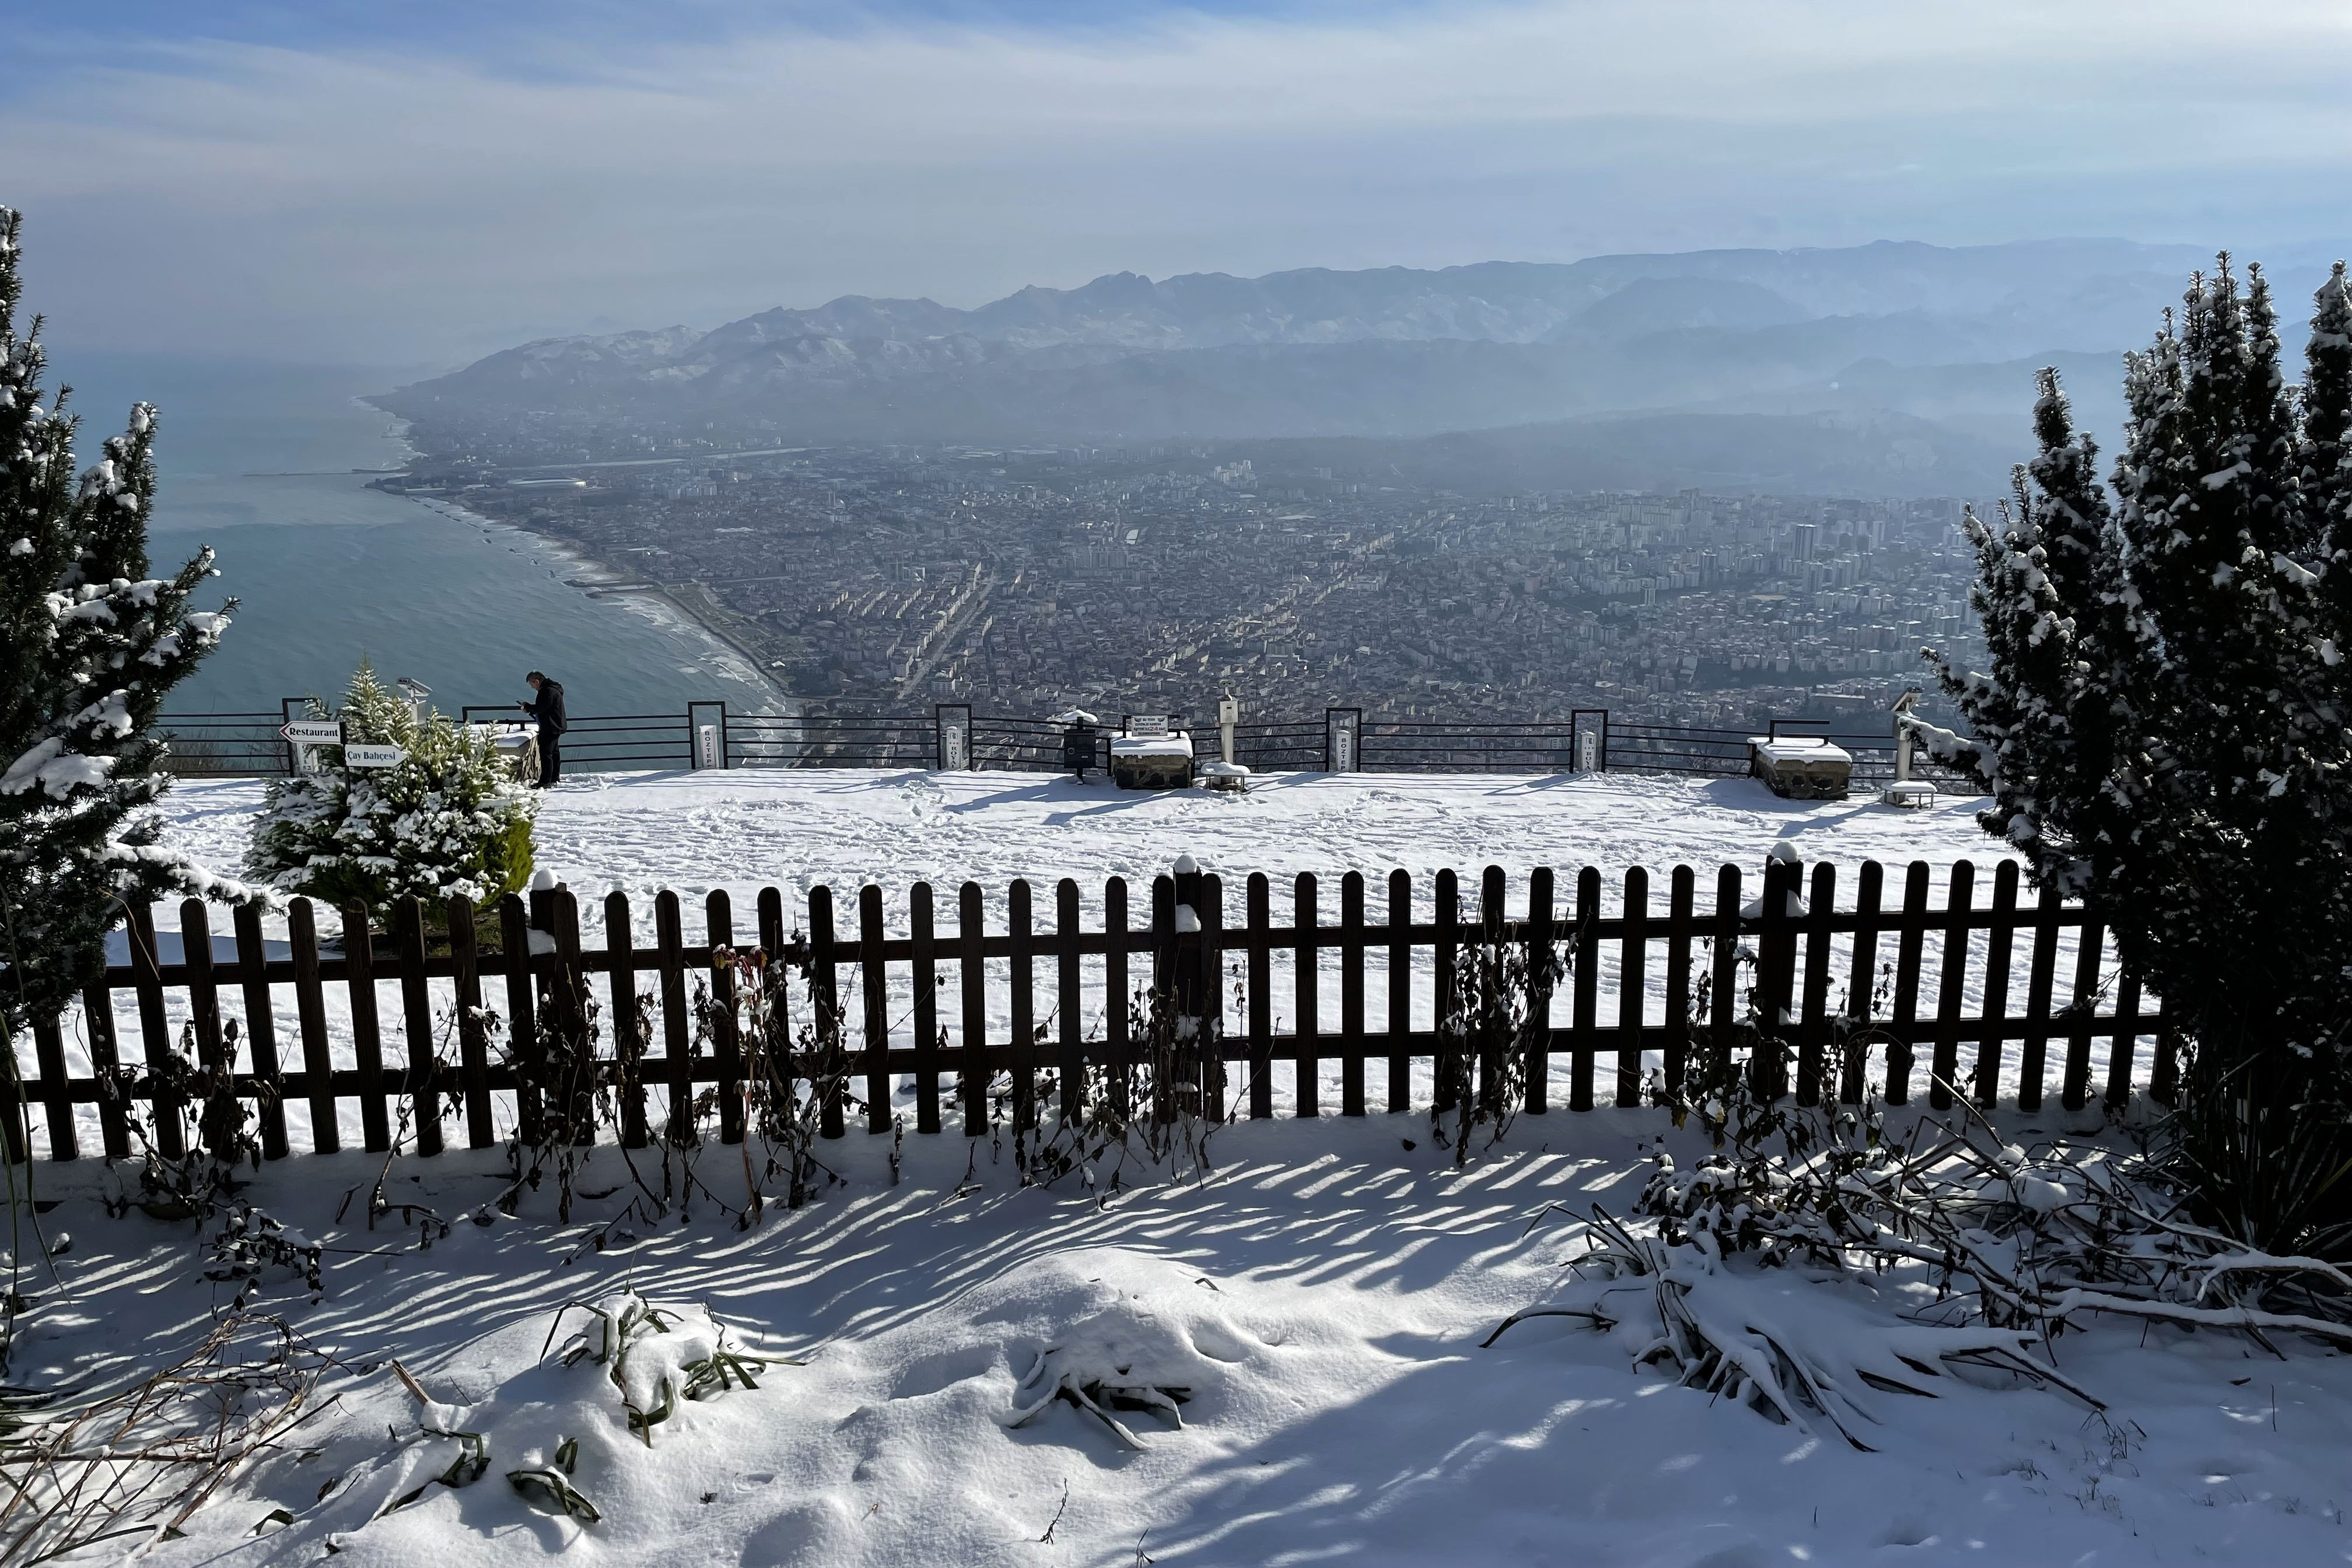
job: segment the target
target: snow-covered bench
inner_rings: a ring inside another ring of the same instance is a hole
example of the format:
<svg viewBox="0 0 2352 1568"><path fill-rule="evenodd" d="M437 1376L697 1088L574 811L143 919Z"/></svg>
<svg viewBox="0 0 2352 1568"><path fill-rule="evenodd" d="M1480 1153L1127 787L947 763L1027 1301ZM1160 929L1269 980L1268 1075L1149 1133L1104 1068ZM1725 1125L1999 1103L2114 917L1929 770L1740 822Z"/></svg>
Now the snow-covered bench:
<svg viewBox="0 0 2352 1568"><path fill-rule="evenodd" d="M1775 795L1796 799L1845 799L1849 793L1853 763L1851 753L1820 737L1796 736L1749 737L1750 773L1763 780Z"/></svg>
<svg viewBox="0 0 2352 1568"><path fill-rule="evenodd" d="M1120 736L1110 742L1110 770L1114 783L1122 789L1187 788L1192 781L1193 753L1189 735L1180 732L1160 737Z"/></svg>

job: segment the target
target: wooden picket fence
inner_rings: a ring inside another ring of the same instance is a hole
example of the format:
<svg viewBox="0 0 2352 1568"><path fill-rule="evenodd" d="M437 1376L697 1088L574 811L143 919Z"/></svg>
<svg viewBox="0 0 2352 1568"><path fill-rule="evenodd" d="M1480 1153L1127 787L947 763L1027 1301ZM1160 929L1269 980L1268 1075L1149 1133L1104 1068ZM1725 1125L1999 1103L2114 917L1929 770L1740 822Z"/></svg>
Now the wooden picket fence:
<svg viewBox="0 0 2352 1568"><path fill-rule="evenodd" d="M1317 877L1295 879L1290 923L1273 924L1270 879L1248 876L1236 911L1219 876L1195 871L1156 879L1139 911L1120 878L1105 884L1099 926L1087 927L1076 882L1060 880L1043 924L1029 883L1013 882L992 929L978 883L955 889L951 930L942 931L929 884L908 890L905 936L887 935L883 889L864 886L845 931L831 888L811 889L800 930L788 932L781 890L762 889L741 944L793 956L816 1029L845 1052L874 1132L892 1130L895 1079L910 1075L916 1131L938 1132L951 1111L975 1134L990 1127L992 1095L1032 1119L1041 1074L1054 1074L1065 1115L1079 1111L1082 1068L1133 1060L1127 997L1157 985L1202 1020L1203 1101L1219 1115L1274 1116L1276 1063L1289 1066L1294 1115L1368 1113L1367 1063L1386 1064L1380 1110L1411 1112L1438 1092L1457 956L1466 943L1531 944L1570 958L1559 989L1536 1000L1549 1026L1526 1056L1527 1111L1639 1102L1646 1052L1678 1084L1695 1050L1730 1037L1706 1016L1777 1021L1801 1100L1860 1098L1868 1077L1894 1104L1911 1098L1924 1053L1930 1101L1995 1103L2012 1044L2020 1109L2040 1109L2054 1046L2063 1103L2119 1102L2137 1085L2168 1100L2175 1074L2173 1037L2130 973L2116 973L2098 923L2049 894L2022 901L2016 864L2000 863L1983 905L1969 861L1951 867L1938 904L1927 862L1905 868L1899 903L1886 904L1885 868L1865 862L1843 909L1836 867L1774 862L1748 915L1742 870L1723 866L1703 907L1697 873L1677 866L1656 909L1644 870L1625 871L1615 912L1604 914L1601 872L1580 870L1564 902L1548 868L1528 874L1515 911L1499 866L1467 892L1453 871L1436 875L1427 918L1417 918L1412 878L1391 871L1375 924L1372 884L1354 871L1339 879L1337 924L1327 922ZM502 1141L497 1109L509 1104L528 1140L539 1118L529 1079L494 1050L481 1011L492 989L512 1041L529 1042L541 1008L579 1006L583 986L604 995L599 1069L626 1146L659 1137L647 1090L684 1107L704 1085L739 1085L745 1068L734 1019L736 914L724 890L704 900L702 939L688 942L679 897L659 893L648 947L622 893L603 900L604 946L583 948L577 900L561 889L500 901L499 952L477 951L474 908L450 900L444 939L429 942L425 910L407 900L378 933L356 903L340 911L341 947L321 949L319 907L297 899L289 910L290 957L268 957L258 911L235 911L233 961L215 960L206 905L181 908L182 962L160 964L154 926L143 909L129 932L131 959L86 993L80 1023L93 1074L70 1076L61 1028L37 1028L21 1110L4 1119L12 1160L31 1148L25 1112L40 1108L50 1158L82 1154L77 1108L92 1105L107 1156L134 1152L127 1114L143 1098L159 1152L182 1155L187 1085L223 1074L252 1109L266 1157L289 1153L286 1107L307 1104L314 1150L340 1148L338 1106L355 1100L364 1148L438 1154L452 1133L475 1149ZM744 1137L741 1094L716 1095L722 1141ZM348 998L347 1062L336 1062L327 997ZM115 994L131 994L139 1058L125 1058ZM655 1037L638 1038L640 983L651 987ZM175 1019L202 1074L173 1069ZM291 988L294 1037L284 1040L274 996ZM1338 1027L1324 1021L1325 982L1337 963ZM1367 1015L1368 968L1383 980L1381 1016ZM1653 964L1663 964L1664 1017L1651 1017ZM698 1049L693 990L714 999ZM402 1054L388 1060L384 1011L389 994ZM1338 1066L1338 1105L1323 1100L1325 1063ZM2103 1083L2093 1084L2094 1044L2108 1039ZM1085 1028L1087 995L1101 999L1099 1033ZM2065 934L2073 933L2073 974L2057 973ZM1615 984L1603 995L1601 955L1615 958ZM826 1106L827 1133L842 1131L840 1107Z"/></svg>

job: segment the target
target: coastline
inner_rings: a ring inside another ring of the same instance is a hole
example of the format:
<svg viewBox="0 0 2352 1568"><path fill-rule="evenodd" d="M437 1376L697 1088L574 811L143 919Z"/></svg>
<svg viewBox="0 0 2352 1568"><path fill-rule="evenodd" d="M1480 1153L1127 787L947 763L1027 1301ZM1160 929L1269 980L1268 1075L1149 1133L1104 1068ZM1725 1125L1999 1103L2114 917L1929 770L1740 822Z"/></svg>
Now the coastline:
<svg viewBox="0 0 2352 1568"><path fill-rule="evenodd" d="M542 553L579 574L564 581L594 597L625 599L631 607L674 629L694 633L716 644L740 661L742 668L726 671L736 679L762 687L786 713L798 713L803 700L762 664L757 654L712 616L667 587L656 586L623 595L597 593L599 587L635 581L602 561L585 553L571 542L514 522L489 518L438 496L406 494L404 498L453 521L493 534L503 530L525 536Z"/></svg>
<svg viewBox="0 0 2352 1568"><path fill-rule="evenodd" d="M761 686L788 714L803 711L804 700L769 668L757 652L715 617L708 603L698 605L669 588L659 584L625 595L635 608L675 629L696 632L734 654L750 673L730 672ZM442 498L406 494L405 498L458 521L492 532L504 529L526 536L549 555L576 570L581 579L573 584L597 597L625 597L595 592L598 587L635 581L609 564L581 551L572 542L530 529L527 524L490 519ZM373 395L354 395L352 403L393 422L385 438L396 446L404 467L427 456L409 437L413 423L375 403Z"/></svg>

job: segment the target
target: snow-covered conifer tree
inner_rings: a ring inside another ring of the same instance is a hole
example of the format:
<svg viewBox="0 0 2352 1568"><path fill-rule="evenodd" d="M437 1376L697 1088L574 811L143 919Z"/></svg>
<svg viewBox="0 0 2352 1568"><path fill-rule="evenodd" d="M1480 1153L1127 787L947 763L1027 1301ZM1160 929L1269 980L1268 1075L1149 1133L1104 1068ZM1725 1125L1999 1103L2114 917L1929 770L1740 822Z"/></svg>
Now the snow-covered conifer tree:
<svg viewBox="0 0 2352 1568"><path fill-rule="evenodd" d="M2340 655L2352 658L2352 279L2347 279L2346 264L2339 260L2315 296L2303 390L2303 438L2300 448L2299 476L2307 515L2324 529L2322 554L2331 563L2326 581L2330 641Z"/></svg>
<svg viewBox="0 0 2352 1568"><path fill-rule="evenodd" d="M1962 523L1978 554L1979 580L1971 594L1992 658L1993 673L1963 673L1932 650L1927 656L1940 683L1966 717L1973 741L1937 731L1928 737L1942 759L1999 781L1985 827L2033 857L2044 880L2079 896L2095 871L2090 848L2114 834L2115 798L2067 790L2059 781L2111 773L2125 699L2113 665L2118 637L2115 528L2109 501L2096 476L2096 445L2076 431L2055 371L2041 372L2033 416L2039 453L2012 475L2013 496L1992 524L1968 511Z"/></svg>
<svg viewBox="0 0 2352 1568"><path fill-rule="evenodd" d="M214 570L206 550L166 578L150 577L145 536L153 491L153 408L135 406L125 434L109 438L96 466L79 473L65 391L45 402L38 317L18 336L20 215L0 207L0 999L9 1037L57 1012L103 967L103 935L136 902L179 892L232 899L257 897L158 845L155 820L139 814L168 787L163 742L152 731L165 695L217 641L233 604L213 612L191 610L191 597Z"/></svg>
<svg viewBox="0 0 2352 1568"><path fill-rule="evenodd" d="M2042 450L2019 479L2015 514L1999 530L1969 517L1991 671L1970 676L1927 654L1977 738L1932 733L1933 751L1978 771L1995 799L1984 824L2028 855L2035 882L2083 898L2116 937L2125 962L2154 983L2190 1047L2170 1147L2215 1219L2263 1247L2352 1254L2352 1190L2330 1177L2351 1156L2352 886L2343 873L2352 850L2352 668L2332 600L2352 561L2330 559L2344 541L2327 465L2342 455L2352 357L2343 347L2352 300L2319 300L2301 403L2284 380L2270 289L2256 267L2242 295L2225 256L2215 274L2193 279L2179 319L2126 364L2127 418L2111 509L2049 371L2033 417Z"/></svg>
<svg viewBox="0 0 2352 1568"><path fill-rule="evenodd" d="M1977 768L1996 799L1984 822L2028 855L2036 883L2083 897L2114 933L2126 962L2156 984L2191 1047L2174 1149L2221 1221L2261 1244L2352 1252L2352 1189L2336 1194L2317 1163L2352 1157L2341 1108L2352 1095L2352 889L2341 872L2352 849L2352 668L2339 656L2323 585L2332 574L2322 486L2307 483L2314 450L2331 439L2325 385L2298 403L2282 376L2273 309L2258 268L2242 294L2225 257L2214 275L2193 279L2178 322L2127 362L2126 447L2113 471L2114 507L2096 487L2089 443L2074 437L2048 372L2035 416L2042 453L2020 480L2014 525L1998 532L1973 520L1990 672L1964 675L1929 655L1978 737L1930 736L1938 753ZM2326 353L2324 310L2312 353Z"/></svg>

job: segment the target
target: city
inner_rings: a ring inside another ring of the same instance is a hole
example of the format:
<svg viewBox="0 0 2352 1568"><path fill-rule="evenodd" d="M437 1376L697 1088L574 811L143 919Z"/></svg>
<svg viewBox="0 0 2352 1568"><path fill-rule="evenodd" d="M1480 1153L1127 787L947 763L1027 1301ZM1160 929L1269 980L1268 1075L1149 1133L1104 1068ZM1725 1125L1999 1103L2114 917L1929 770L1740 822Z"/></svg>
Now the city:
<svg viewBox="0 0 2352 1568"><path fill-rule="evenodd" d="M1737 729L1770 716L1833 718L1874 707L1921 679L1920 646L1969 650L1975 637L1966 595L1974 563L1958 531L1958 500L1865 500L1754 495L1517 492L1475 498L1303 461L1282 443L987 448L960 446L765 449L631 459L609 438L570 465L440 426L412 433L430 454L379 488L439 500L564 542L605 569L604 593L660 592L751 656L783 694L820 709L854 712L958 700L1005 714L1040 716L1069 705L1206 716L1227 691L1266 717L1356 705L1373 716L1526 721L1599 706L1628 719Z"/></svg>

